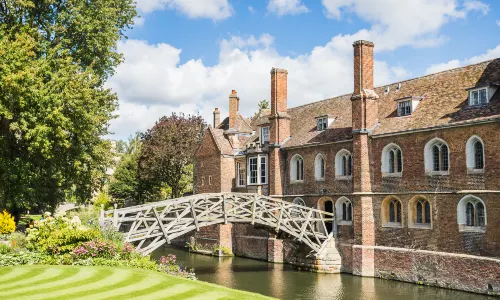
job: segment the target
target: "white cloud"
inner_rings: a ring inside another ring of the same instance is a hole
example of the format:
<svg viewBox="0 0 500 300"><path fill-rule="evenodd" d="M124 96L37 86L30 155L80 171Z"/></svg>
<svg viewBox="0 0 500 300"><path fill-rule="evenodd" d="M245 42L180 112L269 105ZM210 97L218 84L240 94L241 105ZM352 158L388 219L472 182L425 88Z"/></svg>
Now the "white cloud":
<svg viewBox="0 0 500 300"><path fill-rule="evenodd" d="M492 49L489 49L484 53L461 61L457 59L451 60L445 63L434 64L426 69L426 74L430 74L451 69L467 65L474 64L493 59L500 58L500 45L499 45Z"/></svg>
<svg viewBox="0 0 500 300"><path fill-rule="evenodd" d="M251 6L248 6L248 11L253 14L254 13L257 11Z"/></svg>
<svg viewBox="0 0 500 300"><path fill-rule="evenodd" d="M322 0L326 16L330 18L341 19L344 14L355 14L360 18L371 23L372 27L364 32L367 39L374 41L378 50L392 50L401 46L408 45L415 47L426 47L435 46L445 42L447 38L439 34L439 29L451 20L463 18L471 11L479 11L485 14L488 10L488 6L479 1L439 0L380 0L376 1L370 0Z"/></svg>
<svg viewBox="0 0 500 300"><path fill-rule="evenodd" d="M497 20L496 23L499 27L500 25L500 20Z"/></svg>
<svg viewBox="0 0 500 300"><path fill-rule="evenodd" d="M118 51L125 54L125 62L118 67L114 76L108 81L107 86L118 94L120 101L119 118L112 121L111 128L117 138L124 138L138 130L143 131L153 125L160 116L169 114L174 111L194 114L198 112L211 124L213 108L218 107L222 111L222 117L227 116L228 96L232 89L236 89L240 97L240 110L243 115L250 116L256 111L258 102L263 99L270 99L270 71L273 66L289 69L288 94L290 107L352 92L353 81L352 52L353 38L339 35L333 38L326 45L314 47L310 52L294 57L280 55L274 47L274 38L270 35L264 34L259 37L250 36L245 38L236 36L223 40L220 45L219 62L213 66L206 66L202 60L190 60L180 65L181 49L165 44L150 44L145 41L127 40L118 44ZM379 85L405 78L411 75L401 67L392 67L382 61L375 61L375 83Z"/></svg>
<svg viewBox="0 0 500 300"><path fill-rule="evenodd" d="M147 14L157 10L162 10L166 9L171 10L175 10L190 18L196 19L197 18L207 18L215 21L229 18L232 14L233 10L231 6L228 2L228 0L205 0L201 1L185 0L137 0L137 8L142 14Z"/></svg>
<svg viewBox="0 0 500 300"><path fill-rule="evenodd" d="M279 16L290 15L295 15L309 12L309 9L299 0L269 0L267 7L268 12L273 13Z"/></svg>

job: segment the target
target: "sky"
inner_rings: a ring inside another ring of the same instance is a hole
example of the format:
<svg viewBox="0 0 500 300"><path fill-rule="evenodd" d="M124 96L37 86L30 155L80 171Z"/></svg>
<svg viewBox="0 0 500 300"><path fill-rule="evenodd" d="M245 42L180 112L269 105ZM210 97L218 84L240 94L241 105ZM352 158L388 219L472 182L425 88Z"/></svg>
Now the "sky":
<svg viewBox="0 0 500 300"><path fill-rule="evenodd" d="M119 96L118 117L110 123L111 139L125 139L133 133L148 130L160 117L174 113L199 114L211 125L214 108L219 108L222 119L228 115L228 97L232 90L236 90L240 99L240 113L248 117L253 115L262 99L270 99L270 71L272 67L288 69L288 106L293 107L353 92L353 61L352 42L362 39L372 41L375 45L374 82L378 86L500 57L500 0L253 0L136 0L138 15L133 28L127 31L128 38L119 42L117 50L124 55L124 61L105 85Z"/></svg>

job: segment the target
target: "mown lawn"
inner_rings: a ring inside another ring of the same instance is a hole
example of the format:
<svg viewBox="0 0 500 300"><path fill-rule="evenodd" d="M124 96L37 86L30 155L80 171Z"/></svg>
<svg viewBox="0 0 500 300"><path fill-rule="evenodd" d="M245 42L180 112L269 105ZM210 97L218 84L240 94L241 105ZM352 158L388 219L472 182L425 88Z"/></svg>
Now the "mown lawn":
<svg viewBox="0 0 500 300"><path fill-rule="evenodd" d="M0 267L0 299L145 299L225 299L251 300L272 299L261 295L231 289L199 281L195 281L147 270L128 268L106 267L66 266L15 266L13 267Z"/></svg>

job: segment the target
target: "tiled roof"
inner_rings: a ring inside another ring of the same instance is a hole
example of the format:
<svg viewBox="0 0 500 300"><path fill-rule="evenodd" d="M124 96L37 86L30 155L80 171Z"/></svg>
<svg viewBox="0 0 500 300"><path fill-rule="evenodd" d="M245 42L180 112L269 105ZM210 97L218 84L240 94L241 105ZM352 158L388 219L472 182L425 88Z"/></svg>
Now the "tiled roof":
<svg viewBox="0 0 500 300"><path fill-rule="evenodd" d="M236 128L235 128L238 132L245 133L252 133L253 131L252 127L250 124L250 120L246 119L242 115L238 114L237 116L236 123ZM217 129L228 130L229 128L229 117L226 117L217 127Z"/></svg>
<svg viewBox="0 0 500 300"><path fill-rule="evenodd" d="M375 92L379 96L378 117L380 123L371 134L376 135L455 124L484 120L495 118L500 118L500 87L495 93L487 106L479 107L468 107L468 88L492 85L500 85L500 58L490 61L425 76L375 88ZM352 138L351 94L324 100L293 108L288 109L288 113L291 117L291 138L284 146L285 148L347 140ZM403 117L397 117L396 107L398 103L394 100L412 96L417 97L423 97L418 106L411 116ZM329 128L323 131L316 131L316 118L323 115L328 115L336 118ZM389 92L385 93L387 87L390 87Z"/></svg>
<svg viewBox="0 0 500 300"><path fill-rule="evenodd" d="M221 154L229 155L233 154L233 152L232 148L228 139L224 137L224 130L220 129L215 129L210 126L209 127L210 133L211 133L214 138L214 139Z"/></svg>

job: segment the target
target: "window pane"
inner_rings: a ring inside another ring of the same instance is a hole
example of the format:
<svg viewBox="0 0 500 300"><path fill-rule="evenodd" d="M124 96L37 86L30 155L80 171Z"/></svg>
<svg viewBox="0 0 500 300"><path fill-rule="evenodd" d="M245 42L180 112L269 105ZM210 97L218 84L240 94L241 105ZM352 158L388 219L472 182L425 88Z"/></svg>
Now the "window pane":
<svg viewBox="0 0 500 300"><path fill-rule="evenodd" d="M475 159L475 169L483 169L484 165L483 152L483 146L481 142L480 141L476 141L474 145Z"/></svg>
<svg viewBox="0 0 500 300"><path fill-rule="evenodd" d="M401 203L398 201L396 201L397 205L397 222L401 223Z"/></svg>
<svg viewBox="0 0 500 300"><path fill-rule="evenodd" d="M396 218L395 217L395 212L396 214L395 210L395 208L396 210L394 201L391 201L390 203L389 212L390 222L395 222Z"/></svg>
<svg viewBox="0 0 500 300"><path fill-rule="evenodd" d="M478 105L479 103L478 95L478 91L472 91L471 94L471 99L470 101L471 105Z"/></svg>
<svg viewBox="0 0 500 300"><path fill-rule="evenodd" d="M348 157L348 176L351 176L352 174L352 159L350 155Z"/></svg>
<svg viewBox="0 0 500 300"><path fill-rule="evenodd" d="M320 174L321 178L324 178L325 175L324 160L322 157L320 160Z"/></svg>
<svg viewBox="0 0 500 300"><path fill-rule="evenodd" d="M341 175L343 176L347 176L347 157L344 155L342 158L342 166Z"/></svg>
<svg viewBox="0 0 500 300"><path fill-rule="evenodd" d="M476 221L477 219L477 226L484 226L485 224L484 206L481 202L478 202L476 205L476 210L477 216Z"/></svg>
<svg viewBox="0 0 500 300"><path fill-rule="evenodd" d="M469 226L474 226L474 207L472 203L468 202L466 205L466 225Z"/></svg>
<svg viewBox="0 0 500 300"><path fill-rule="evenodd" d="M416 209L417 211L416 223L423 223L422 220L423 218L422 217L423 213L422 204L419 200L417 203Z"/></svg>
<svg viewBox="0 0 500 300"><path fill-rule="evenodd" d="M266 176L266 157L262 156L261 158L260 156L260 182L261 184L265 184L267 183Z"/></svg>
<svg viewBox="0 0 500 300"><path fill-rule="evenodd" d="M249 165L250 179L250 183L253 184L257 184L258 173L257 168L258 170L257 161L257 157L255 157L249 159Z"/></svg>
<svg viewBox="0 0 500 300"><path fill-rule="evenodd" d="M344 202L342 205L342 220L347 221L347 204Z"/></svg>
<svg viewBox="0 0 500 300"><path fill-rule="evenodd" d="M397 172L402 172L402 154L400 150L398 148L397 153Z"/></svg>
<svg viewBox="0 0 500 300"><path fill-rule="evenodd" d="M446 145L442 145L441 149L442 161L442 166L441 170L444 171L448 171L449 167L448 154L448 148Z"/></svg>
<svg viewBox="0 0 500 300"><path fill-rule="evenodd" d="M352 221L352 205L353 204L349 203L347 205L347 219L348 221Z"/></svg>
<svg viewBox="0 0 500 300"><path fill-rule="evenodd" d="M478 103L481 104L487 104L486 89L482 89L480 90L479 91L479 95L478 99L479 97Z"/></svg>
<svg viewBox="0 0 500 300"><path fill-rule="evenodd" d="M434 171L438 171L440 170L439 161L439 154L440 150L438 146L436 145L434 145L432 149L433 155L433 169Z"/></svg>
<svg viewBox="0 0 500 300"><path fill-rule="evenodd" d="M430 209L430 203L427 201L425 201L425 222L426 224L430 224L431 223L430 218L431 214Z"/></svg>
<svg viewBox="0 0 500 300"><path fill-rule="evenodd" d="M395 154L393 150L390 150L389 153L389 173L393 173L395 172L394 167L395 158Z"/></svg>
<svg viewBox="0 0 500 300"><path fill-rule="evenodd" d="M299 160L300 170L300 175L299 180L303 180L304 176L304 171L303 160L301 159Z"/></svg>

